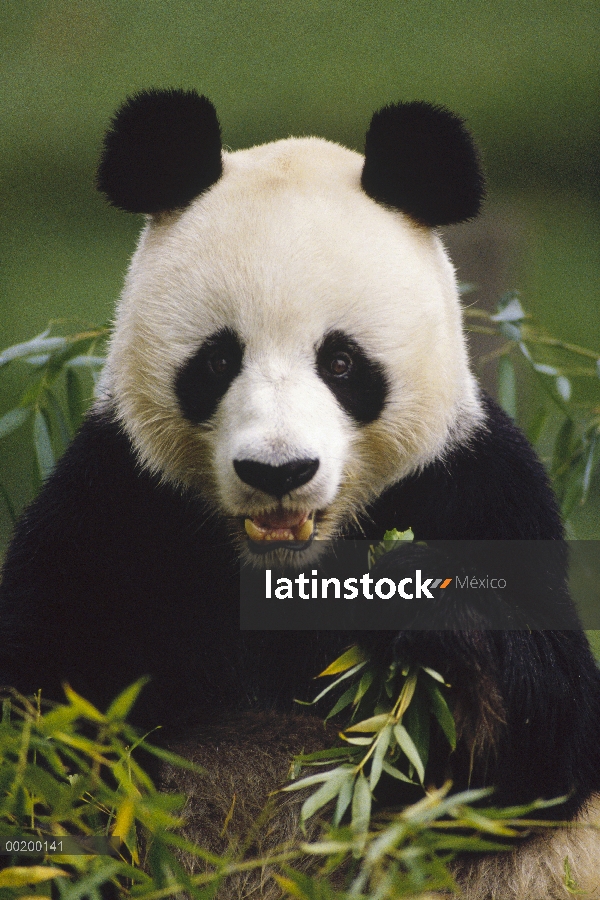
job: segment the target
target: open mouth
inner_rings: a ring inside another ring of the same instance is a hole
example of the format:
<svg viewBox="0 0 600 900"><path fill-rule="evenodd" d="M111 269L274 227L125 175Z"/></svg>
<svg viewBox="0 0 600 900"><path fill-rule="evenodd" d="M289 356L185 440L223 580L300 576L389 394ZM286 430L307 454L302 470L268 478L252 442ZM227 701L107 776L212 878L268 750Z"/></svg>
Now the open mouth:
<svg viewBox="0 0 600 900"><path fill-rule="evenodd" d="M305 543L312 538L314 531L314 512L296 512L280 509L244 519L244 525L247 536L252 542L262 542L271 541L284 542L288 541Z"/></svg>

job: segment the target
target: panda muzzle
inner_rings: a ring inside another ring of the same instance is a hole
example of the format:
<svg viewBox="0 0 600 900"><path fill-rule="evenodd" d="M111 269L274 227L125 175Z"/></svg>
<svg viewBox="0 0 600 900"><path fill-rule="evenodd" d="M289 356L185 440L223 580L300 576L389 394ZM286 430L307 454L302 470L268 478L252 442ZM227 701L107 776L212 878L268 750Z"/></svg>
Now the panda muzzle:
<svg viewBox="0 0 600 900"><path fill-rule="evenodd" d="M281 510L277 510L250 518L246 518L244 524L247 535L251 541L287 541L306 542L312 537L314 525L314 518L312 513Z"/></svg>

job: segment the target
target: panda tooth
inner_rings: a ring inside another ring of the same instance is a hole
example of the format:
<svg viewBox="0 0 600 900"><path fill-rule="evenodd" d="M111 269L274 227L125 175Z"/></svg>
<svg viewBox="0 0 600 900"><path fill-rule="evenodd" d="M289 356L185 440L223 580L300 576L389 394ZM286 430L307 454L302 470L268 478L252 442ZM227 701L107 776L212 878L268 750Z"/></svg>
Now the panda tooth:
<svg viewBox="0 0 600 900"><path fill-rule="evenodd" d="M266 537L265 532L258 528L250 518L246 518L244 524L246 532L249 538L254 541L263 541Z"/></svg>
<svg viewBox="0 0 600 900"><path fill-rule="evenodd" d="M296 531L295 538L298 541L307 541L313 533L314 522L313 518L308 518L304 524Z"/></svg>

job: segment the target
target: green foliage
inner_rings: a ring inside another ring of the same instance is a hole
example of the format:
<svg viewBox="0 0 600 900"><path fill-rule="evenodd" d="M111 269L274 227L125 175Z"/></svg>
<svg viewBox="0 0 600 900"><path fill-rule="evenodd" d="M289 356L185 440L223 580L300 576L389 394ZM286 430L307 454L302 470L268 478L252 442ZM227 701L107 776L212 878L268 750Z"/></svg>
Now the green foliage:
<svg viewBox="0 0 600 900"><path fill-rule="evenodd" d="M301 827L316 813L336 798L336 805L332 821L337 827L350 809L352 831L356 834L366 834L370 824L372 796L383 774L413 786L424 785L432 718L437 721L448 742L449 751L456 748L456 732L453 717L441 688L448 687L440 674L429 668L420 666L406 667L395 661L383 668L369 661L355 645L331 664L319 677L338 675L336 679L315 698L314 704L351 678L351 686L344 691L326 717L331 718L350 708L351 712L349 723L340 735L346 745L297 757L291 774L296 777L304 767L333 767L293 782L284 790L293 791L320 785L303 803L300 818Z"/></svg>
<svg viewBox="0 0 600 900"><path fill-rule="evenodd" d="M85 388L81 373L88 373L94 383L105 360L99 353L108 334L108 328L96 328L67 336L51 336L51 325L44 332L28 341L10 347L0 354L0 370L18 361L25 364L33 370L28 386L19 399L17 406L0 416L0 439L29 424L32 428L32 441L40 484L48 477L58 456L63 452L83 419L89 402L85 398L90 392ZM0 480L0 493L14 522L15 511L7 490Z"/></svg>
<svg viewBox="0 0 600 900"><path fill-rule="evenodd" d="M550 336L524 312L517 292L509 292L502 297L494 315L473 307L466 310L469 331L499 337L499 347L479 362L483 365L497 359L498 398L505 411L523 425L530 441L538 450L548 469L570 534L575 537L570 517L576 509L587 501L593 476L600 464L599 442L600 428L600 353ZM526 416L519 408L519 383L523 384L528 373L532 382L529 386L534 401Z"/></svg>
<svg viewBox="0 0 600 900"><path fill-rule="evenodd" d="M268 867L287 898L401 898L442 887L454 889L448 864L457 852L507 849L498 839L517 838L543 823L520 818L548 804L540 803L504 811L472 808L488 791L473 791L450 797L448 784L400 812L369 823L371 785L362 768L356 779L352 809L353 825L326 827L316 841L291 843L259 860L251 854L217 856L177 835L184 797L159 792L134 757L138 746L177 766L198 769L190 763L152 746L125 722L143 684L143 680L126 689L103 713L67 687L65 704L43 708L38 696L32 701L15 694L5 696L0 727L0 840L32 839L51 844L62 839L70 852L4 856L0 880L0 900L50 895L65 900L100 900L102 887L111 884L124 896L154 900L182 895L203 900L213 897L230 875ZM91 835L110 839L115 848L86 854L74 850ZM176 855L181 850L203 861L205 872L190 877ZM409 704L416 679L408 673L394 715ZM564 876L571 892L577 890L566 862ZM305 870L307 857L314 862L309 875ZM351 651L344 662L354 669ZM367 733L356 727L351 734ZM439 676L427 675L439 684Z"/></svg>

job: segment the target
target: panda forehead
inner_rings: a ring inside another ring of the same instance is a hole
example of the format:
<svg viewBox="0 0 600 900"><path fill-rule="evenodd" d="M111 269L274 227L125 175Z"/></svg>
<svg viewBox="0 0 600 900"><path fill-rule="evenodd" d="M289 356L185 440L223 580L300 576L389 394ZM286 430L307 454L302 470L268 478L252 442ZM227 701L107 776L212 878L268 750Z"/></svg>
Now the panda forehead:
<svg viewBox="0 0 600 900"><path fill-rule="evenodd" d="M281 141L225 155L223 177L184 211L152 218L142 239L129 283L146 323L155 321L166 335L173 329L179 340L196 342L223 327L233 327L246 342L263 331L268 343L282 349L294 341L308 347L329 331L336 330L381 344L385 328L403 318L406 334L425 317L438 313L443 294L448 296L448 264L434 234L397 211L388 209L370 199L360 188L362 155L315 137ZM165 328L167 318L173 326Z"/></svg>

